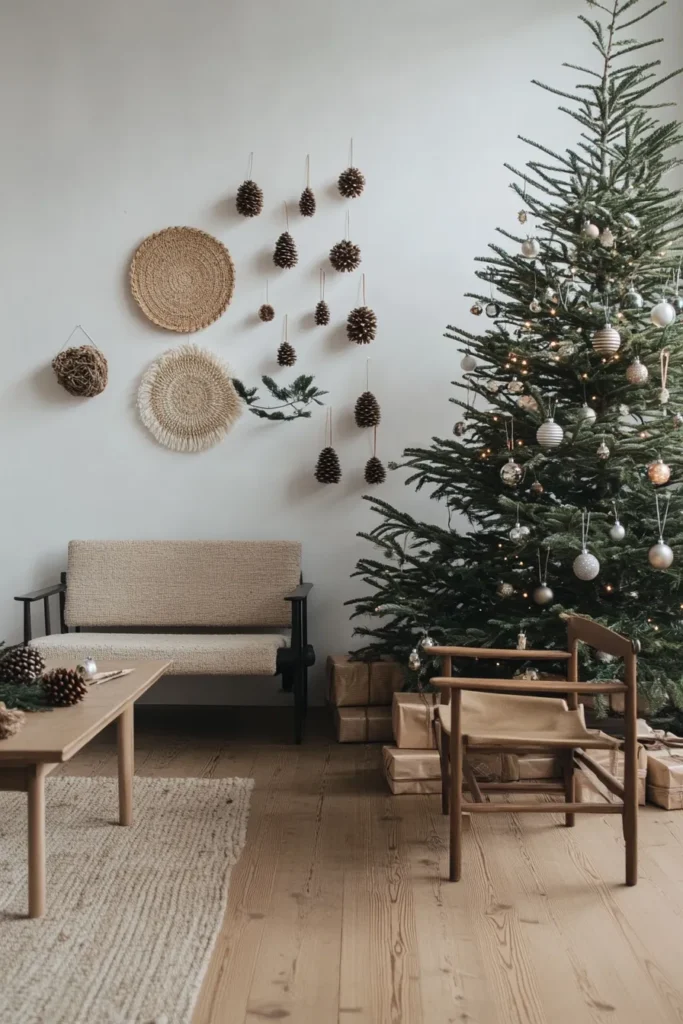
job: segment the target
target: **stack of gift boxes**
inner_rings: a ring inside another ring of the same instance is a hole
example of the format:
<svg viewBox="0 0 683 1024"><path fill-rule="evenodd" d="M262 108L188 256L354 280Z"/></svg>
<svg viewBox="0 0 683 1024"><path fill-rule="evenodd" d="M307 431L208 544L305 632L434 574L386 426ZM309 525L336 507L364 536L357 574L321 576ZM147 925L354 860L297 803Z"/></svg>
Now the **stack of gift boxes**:
<svg viewBox="0 0 683 1024"><path fill-rule="evenodd" d="M328 687L328 698L334 709L337 738L340 743L359 742L386 742L392 740L392 716L391 707L393 694L401 689L405 682L404 672L398 663L386 660L369 662L363 661L353 661L348 655L331 655L327 661Z"/></svg>

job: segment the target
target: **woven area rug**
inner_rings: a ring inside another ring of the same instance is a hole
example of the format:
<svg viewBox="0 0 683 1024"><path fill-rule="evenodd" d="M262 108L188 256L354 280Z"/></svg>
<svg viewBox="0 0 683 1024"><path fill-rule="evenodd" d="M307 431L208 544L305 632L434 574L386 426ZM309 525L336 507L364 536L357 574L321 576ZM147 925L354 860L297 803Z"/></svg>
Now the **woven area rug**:
<svg viewBox="0 0 683 1024"><path fill-rule="evenodd" d="M118 806L115 779L62 777L46 780L47 816L47 916L37 921L26 920L26 795L0 792L0 1021L24 1024L188 1024L224 913L231 871L244 846L253 779L225 780L134 778L134 825L128 829L114 824Z"/></svg>

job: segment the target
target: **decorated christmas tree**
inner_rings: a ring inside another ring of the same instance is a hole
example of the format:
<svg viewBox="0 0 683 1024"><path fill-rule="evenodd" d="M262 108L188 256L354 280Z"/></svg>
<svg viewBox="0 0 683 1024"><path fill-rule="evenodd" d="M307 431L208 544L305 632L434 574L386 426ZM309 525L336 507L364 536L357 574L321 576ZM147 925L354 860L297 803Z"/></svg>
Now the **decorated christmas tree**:
<svg viewBox="0 0 683 1024"><path fill-rule="evenodd" d="M411 470L406 483L429 492L441 506L434 523L419 521L379 498L368 498L381 521L366 537L376 551L359 561L356 573L371 590L353 602L364 655L394 654L410 667L412 685L424 685L436 667L428 655L430 642L475 646L547 648L564 646L568 611L586 615L640 642L639 683L654 710L668 703L683 708L683 493L683 295L679 294L683 203L674 181L681 135L677 121L661 120L658 89L678 72L662 75L654 54L658 39L634 39L651 13L666 4L635 0L589 2L590 14L581 16L593 47L586 67L567 64L582 79L572 92L534 83L562 98L560 108L571 120L573 145L561 153L524 138L533 152L523 171L508 165L519 200L518 230L502 229L475 274L483 284L471 296L471 312L481 333L449 326L447 336L458 343L463 373L451 401L459 410L451 437L405 451L401 466ZM607 678L619 673L606 654L583 663L584 678Z"/></svg>

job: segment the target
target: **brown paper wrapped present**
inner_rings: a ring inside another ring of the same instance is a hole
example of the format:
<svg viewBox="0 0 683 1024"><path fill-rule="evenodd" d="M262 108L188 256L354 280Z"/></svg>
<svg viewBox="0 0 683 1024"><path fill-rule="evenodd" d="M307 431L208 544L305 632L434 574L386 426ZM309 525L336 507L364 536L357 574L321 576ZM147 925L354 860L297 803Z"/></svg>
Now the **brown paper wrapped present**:
<svg viewBox="0 0 683 1024"><path fill-rule="evenodd" d="M403 749L436 749L436 742L433 724L434 715L440 694L428 693L402 692L393 694L392 714L393 736L396 747Z"/></svg>
<svg viewBox="0 0 683 1024"><path fill-rule="evenodd" d="M351 660L348 655L329 655L327 661L328 687L329 702L336 707L387 706L391 704L393 693L401 689L406 681L401 665L397 662L387 661L368 662Z"/></svg>
<svg viewBox="0 0 683 1024"><path fill-rule="evenodd" d="M547 780L561 778L563 774L562 762L560 757L549 755L525 754L518 757L519 781L525 780L542 779Z"/></svg>
<svg viewBox="0 0 683 1024"><path fill-rule="evenodd" d="M657 730L658 741L647 749L647 797L650 802L668 810L683 809L683 740L671 733L661 733Z"/></svg>
<svg viewBox="0 0 683 1024"><path fill-rule="evenodd" d="M335 715L337 739L340 743L363 742L386 742L392 740L392 724L391 709L387 707L343 707L335 709Z"/></svg>
<svg viewBox="0 0 683 1024"><path fill-rule="evenodd" d="M440 785L441 774L439 753L435 750L415 749L400 749L394 746L383 746L383 758L386 775L395 781L438 780Z"/></svg>
<svg viewBox="0 0 683 1024"><path fill-rule="evenodd" d="M583 766L575 773L577 801L591 803L598 802L619 802L619 798L612 794L596 776L587 767ZM623 783L624 777L624 752L619 750L612 749L608 750L589 750L590 756L613 776ZM638 767L638 801L641 806L646 803L646 780L648 769L648 759L644 746L638 745L637 763Z"/></svg>

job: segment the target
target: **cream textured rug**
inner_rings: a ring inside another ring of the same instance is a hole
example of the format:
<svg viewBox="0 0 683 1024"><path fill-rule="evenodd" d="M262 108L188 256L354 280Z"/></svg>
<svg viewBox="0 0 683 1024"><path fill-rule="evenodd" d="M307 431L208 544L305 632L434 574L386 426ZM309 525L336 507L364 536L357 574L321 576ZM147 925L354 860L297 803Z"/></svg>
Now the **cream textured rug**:
<svg viewBox="0 0 683 1024"><path fill-rule="evenodd" d="M118 806L115 779L62 777L47 779L47 916L37 921L26 920L26 795L0 792L0 1020L18 1024L188 1024L225 910L231 870L244 847L252 779L225 780L134 778L134 825L128 829L114 824Z"/></svg>

